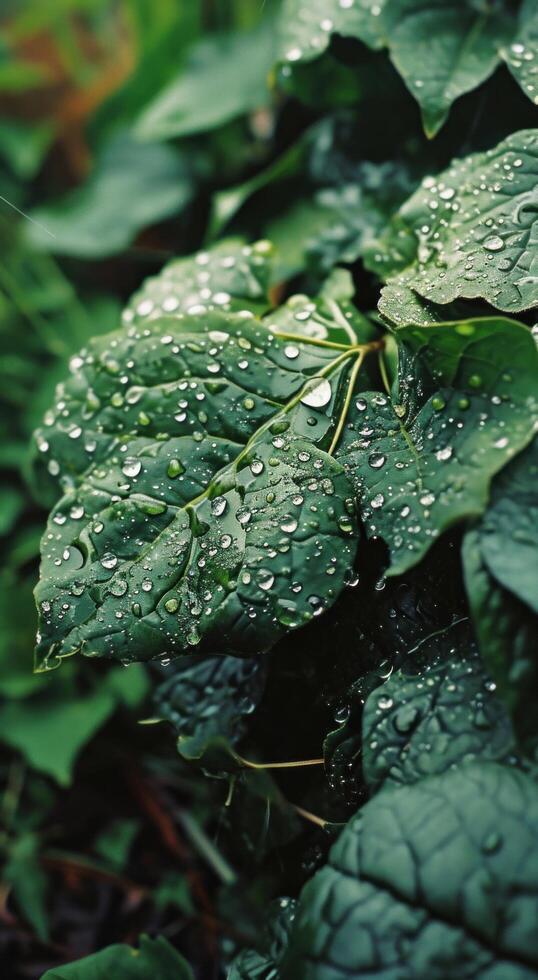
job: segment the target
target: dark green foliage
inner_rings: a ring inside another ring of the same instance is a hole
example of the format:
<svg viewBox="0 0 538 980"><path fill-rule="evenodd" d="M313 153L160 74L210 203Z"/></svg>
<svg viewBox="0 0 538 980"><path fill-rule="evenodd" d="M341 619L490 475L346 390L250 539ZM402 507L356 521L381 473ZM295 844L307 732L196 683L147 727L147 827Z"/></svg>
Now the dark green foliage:
<svg viewBox="0 0 538 980"><path fill-rule="evenodd" d="M537 349L538 20L532 0L158 0L65 0L60 5L6 0L0 42L0 340L0 549L0 850L1 870L0 963L8 980L135 980L225 980L521 980L538 976L537 493L538 354ZM37 627L37 673L30 671Z"/></svg>
<svg viewBox="0 0 538 980"><path fill-rule="evenodd" d="M327 866L308 883L300 900L288 950L279 969L282 980L336 980L365 973L440 980L463 975L480 978L498 975L514 980L530 980L538 969L538 951L535 926L538 913L538 871L530 856L537 846L538 787L532 778L512 768L482 762L424 779L413 785L382 791L352 819L332 849Z"/></svg>

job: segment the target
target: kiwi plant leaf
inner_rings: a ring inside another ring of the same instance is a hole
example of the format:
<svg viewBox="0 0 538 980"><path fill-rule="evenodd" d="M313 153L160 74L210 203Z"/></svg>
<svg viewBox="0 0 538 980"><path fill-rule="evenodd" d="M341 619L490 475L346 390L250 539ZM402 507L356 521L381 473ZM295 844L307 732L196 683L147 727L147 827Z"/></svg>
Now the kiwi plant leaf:
<svg viewBox="0 0 538 980"><path fill-rule="evenodd" d="M244 732L247 718L255 709L263 692L266 669L261 659L246 660L230 656L216 656L199 660L195 659L182 661L172 675L157 688L154 698L157 715L169 721L176 730L178 750L186 759L201 758L213 739L226 739L231 747L239 740Z"/></svg>
<svg viewBox="0 0 538 980"><path fill-rule="evenodd" d="M491 477L531 440L537 416L538 355L530 331L522 324L499 317L420 327L399 328L396 339L400 342L400 373L397 388L391 396L378 392L364 392L354 400L337 453L356 488L361 514L370 535L383 537L390 549L389 575L399 574L420 560L439 534L454 523L481 514L486 507ZM412 370L405 350L413 356Z"/></svg>
<svg viewBox="0 0 538 980"><path fill-rule="evenodd" d="M341 465L330 455L344 423L350 389L367 350L366 346L332 344L274 332L247 312L235 314L213 312L160 317L147 326L135 324L93 342L72 363L72 377L59 389L56 405L35 437L42 470L55 478L65 493L52 512L43 541L41 579L36 591L40 620L39 665L48 666L77 651L129 661L188 652L224 650L248 655L266 650L287 630L302 625L333 602L341 590L357 549L353 489Z"/></svg>
<svg viewBox="0 0 538 980"><path fill-rule="evenodd" d="M538 814L538 786L533 778L513 768L482 760L402 787L383 789L352 818L331 849L328 862L305 887L300 898L287 952L283 955L279 976L284 980L340 980L372 971L377 975L406 975L421 980L465 974L474 977L500 974L508 980L530 980L538 969L535 927L538 915L538 869L529 856L535 851Z"/></svg>
<svg viewBox="0 0 538 980"><path fill-rule="evenodd" d="M382 291L379 309L386 318L397 325L408 321L406 295L409 288L434 304L447 304L456 299L483 299L499 310L511 312L526 310L538 306L538 277L534 244L537 232L536 193L538 174L538 130L527 130L514 133L491 150L455 160L448 169L437 176L426 177L419 188L398 211L379 240L368 249L367 265L390 282L388 291Z"/></svg>

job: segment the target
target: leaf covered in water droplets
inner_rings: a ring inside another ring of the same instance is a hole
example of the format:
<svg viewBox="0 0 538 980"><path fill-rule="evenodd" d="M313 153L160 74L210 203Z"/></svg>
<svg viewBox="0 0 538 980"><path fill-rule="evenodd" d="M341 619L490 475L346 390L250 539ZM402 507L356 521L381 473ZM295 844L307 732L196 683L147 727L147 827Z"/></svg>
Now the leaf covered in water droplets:
<svg viewBox="0 0 538 980"><path fill-rule="evenodd" d="M534 104L538 106L538 7L535 0L523 0L519 15L518 27L511 43L502 47L500 53L514 77L521 87L523 91Z"/></svg>
<svg viewBox="0 0 538 980"><path fill-rule="evenodd" d="M536 742L538 716L536 693L538 689L538 661L536 650L537 618L528 607L507 590L502 588L490 573L484 560L481 547L482 541L480 533L476 528L465 534L462 552L464 576L475 630L483 659L489 672L496 682L499 694L504 700L510 710L519 739L528 747Z"/></svg>
<svg viewBox="0 0 538 980"><path fill-rule="evenodd" d="M515 739L505 707L495 694L495 684L489 680L475 646L469 636L468 623L460 623L432 637L415 652L405 664L369 696L363 713L363 771L365 779L374 792L389 784L408 784L430 775L436 775L476 758L492 761L508 761L514 758Z"/></svg>
<svg viewBox="0 0 538 980"><path fill-rule="evenodd" d="M538 543L536 539L537 507L538 444L536 440L500 473L493 483L490 504L481 520L465 537L463 551L464 571L469 599L482 654L514 716L517 728L523 738L537 732L537 719L535 703L538 673L538 659L536 655L538 558Z"/></svg>
<svg viewBox="0 0 538 980"><path fill-rule="evenodd" d="M538 306L538 273L534 243L537 235L538 129L514 133L493 149L455 161L441 175L424 178L421 186L399 210L384 234L368 251L368 266L386 279L390 278L389 288L382 291L379 308L383 315L396 324L408 322L406 295L410 289L432 303L447 304L458 298L470 299L483 298L495 308L506 311L521 311Z"/></svg>
<svg viewBox="0 0 538 980"><path fill-rule="evenodd" d="M397 575L416 564L443 530L466 518L480 515L486 507L490 479L532 439L538 409L537 402L538 354L530 331L519 323L499 317L420 327L399 328L397 338L401 345L399 383L392 397L378 392L364 392L353 402L337 455L356 487L360 510L369 535L383 537L390 549L389 575Z"/></svg>
<svg viewBox="0 0 538 980"><path fill-rule="evenodd" d="M320 55L327 47L332 34L354 37L373 48L387 47L391 60L420 106L425 130L428 136L434 136L443 124L453 103L458 97L480 85L494 70L499 62L498 48L511 36L512 20L496 7L482 9L464 0L432 0L426 5L420 0L341 0L286 0L283 7L281 57L289 63L308 61Z"/></svg>
<svg viewBox="0 0 538 980"><path fill-rule="evenodd" d="M76 651L128 661L220 650L249 655L268 649L287 630L298 627L328 607L339 593L356 550L356 520L351 486L341 466L328 454L353 353L298 338L292 343L249 315L214 313L166 317L152 321L151 329L137 323L95 341L73 361L71 378L59 389L56 405L37 434L38 482L46 475L58 479L64 494L52 512L43 541L41 578L36 590L40 619L39 665L50 666Z"/></svg>
<svg viewBox="0 0 538 980"><path fill-rule="evenodd" d="M246 660L229 656L217 656L180 664L171 676L158 687L154 699L158 716L171 722L178 734L178 749L185 758L199 758L213 739L223 739L233 746L244 733L246 719L254 710L263 692L265 677L265 665L260 659Z"/></svg>
<svg viewBox="0 0 538 980"><path fill-rule="evenodd" d="M351 977L411 977L415 980L444 980L448 977L491 978L502 976L503 980L531 980L538 970L536 923L538 916L538 867L532 857L537 847L538 785L529 775L496 763L476 762L408 786L383 789L351 819L332 848L327 865L306 885L300 898L288 948L280 966L280 980L347 980Z"/></svg>
<svg viewBox="0 0 538 980"><path fill-rule="evenodd" d="M211 249L186 258L172 259L159 274L146 280L141 288L133 296L123 314L123 324L146 323L164 315L189 312L198 313L213 310L263 312L269 305L267 293L270 279L273 250L269 242L260 241L252 245L247 245L234 241L223 241Z"/></svg>

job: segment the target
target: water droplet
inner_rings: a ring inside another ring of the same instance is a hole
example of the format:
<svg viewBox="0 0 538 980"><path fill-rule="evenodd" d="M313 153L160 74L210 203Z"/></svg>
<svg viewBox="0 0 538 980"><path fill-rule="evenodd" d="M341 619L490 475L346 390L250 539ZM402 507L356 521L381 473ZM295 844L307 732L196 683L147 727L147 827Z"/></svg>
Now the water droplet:
<svg viewBox="0 0 538 980"><path fill-rule="evenodd" d="M329 380L322 378L315 378L310 383L307 389L301 398L301 402L309 407L318 408L324 407L330 402L332 395L332 390Z"/></svg>
<svg viewBox="0 0 538 980"><path fill-rule="evenodd" d="M378 494L374 496L370 502L370 506L374 509L378 509L381 508L384 502L384 496L382 493L378 493Z"/></svg>
<svg viewBox="0 0 538 980"><path fill-rule="evenodd" d="M288 344L284 349L285 356L290 359L294 359L298 357L299 353L299 349L296 345Z"/></svg>
<svg viewBox="0 0 538 980"><path fill-rule="evenodd" d="M488 251L495 252L502 250L504 247L504 243L502 239L498 236L491 236L483 242L483 248Z"/></svg>
<svg viewBox="0 0 538 980"><path fill-rule="evenodd" d="M256 577L258 586L264 591L269 591L272 587L274 583L275 579L274 575L270 571L262 569L257 573Z"/></svg>
<svg viewBox="0 0 538 980"><path fill-rule="evenodd" d="M118 558L113 554L108 552L103 555L101 559L101 563L104 568L108 570L112 569L117 566Z"/></svg>
<svg viewBox="0 0 538 980"><path fill-rule="evenodd" d="M211 502L211 513L217 517L222 515L225 511L227 506L227 502L225 497L221 496L216 496Z"/></svg>
<svg viewBox="0 0 538 980"><path fill-rule="evenodd" d="M368 459L369 466L375 469L379 469L382 468L386 461L386 457L382 454L377 452L371 454Z"/></svg>
<svg viewBox="0 0 538 980"><path fill-rule="evenodd" d="M142 465L140 461L131 457L127 457L122 466L122 471L126 476L131 477L136 477L140 472L142 468Z"/></svg>

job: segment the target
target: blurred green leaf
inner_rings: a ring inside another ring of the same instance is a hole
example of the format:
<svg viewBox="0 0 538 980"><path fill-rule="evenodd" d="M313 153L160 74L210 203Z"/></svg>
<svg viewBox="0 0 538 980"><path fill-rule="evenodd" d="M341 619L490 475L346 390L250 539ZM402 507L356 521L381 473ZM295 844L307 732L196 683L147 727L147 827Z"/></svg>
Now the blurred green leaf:
<svg viewBox="0 0 538 980"><path fill-rule="evenodd" d="M45 942L49 939L49 919L47 903L47 878L39 863L39 840L37 836L29 833L20 837L10 846L8 859L2 873L3 880L11 886L17 905L24 916L32 926L38 937Z"/></svg>
<svg viewBox="0 0 538 980"><path fill-rule="evenodd" d="M135 819L118 819L111 822L107 827L97 838L94 843L94 852L117 870L122 870L127 862L132 845L140 827L140 821Z"/></svg>
<svg viewBox="0 0 538 980"><path fill-rule="evenodd" d="M240 115L269 104L270 100L267 78L274 59L274 33L273 20L268 18L250 33L232 33L213 36L198 43L192 50L187 63L178 76L142 113L135 129L136 135L145 140L168 139L203 132L219 126Z"/></svg>
<svg viewBox="0 0 538 980"><path fill-rule="evenodd" d="M141 936L139 950L126 945L115 945L107 947L99 952L70 964L52 969L45 973L42 980L114 980L146 980L150 977L154 980L193 980L193 974L186 962L163 936L153 940L146 936Z"/></svg>
<svg viewBox="0 0 538 980"><path fill-rule="evenodd" d="M58 201L36 208L31 215L35 223L26 226L26 237L34 246L47 251L89 259L99 258L117 253L130 245L139 231L179 212L191 200L194 190L193 179L183 158L174 148L159 144L143 144L135 141L126 131L115 135L105 147L88 182Z"/></svg>

